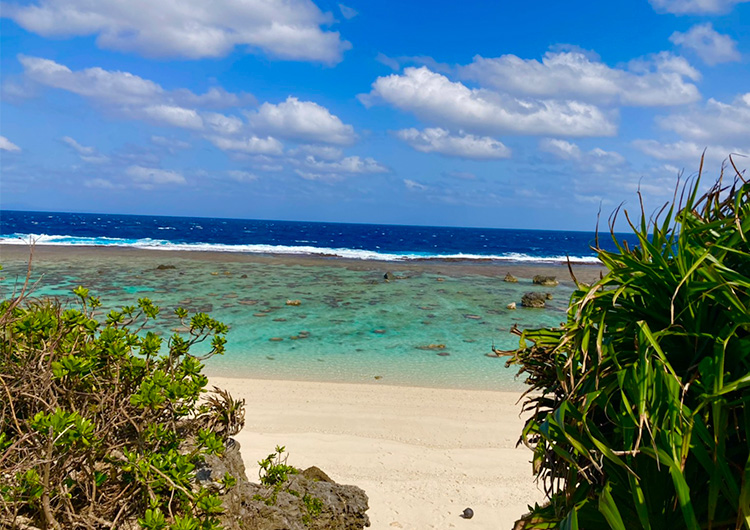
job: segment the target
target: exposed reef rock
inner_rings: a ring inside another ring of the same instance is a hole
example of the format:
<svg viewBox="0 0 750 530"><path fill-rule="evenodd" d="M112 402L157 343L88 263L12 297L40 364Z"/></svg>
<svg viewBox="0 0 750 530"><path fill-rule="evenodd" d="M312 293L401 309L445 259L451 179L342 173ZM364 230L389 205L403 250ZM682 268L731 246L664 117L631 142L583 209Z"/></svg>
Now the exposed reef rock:
<svg viewBox="0 0 750 530"><path fill-rule="evenodd" d="M277 488L270 487L248 482L238 443L231 439L222 457L208 456L204 465L197 471L196 480L204 486L220 491L225 511L219 519L227 530L359 530L371 526L366 512L368 508L368 498L364 491L355 486L337 484L316 466L292 475ZM238 480L232 488L225 488L221 482L227 472Z"/></svg>
<svg viewBox="0 0 750 530"><path fill-rule="evenodd" d="M518 279L508 272L505 276L504 279L505 282L513 283L517 283L518 281Z"/></svg>
<svg viewBox="0 0 750 530"><path fill-rule="evenodd" d="M533 277L533 283L539 285L545 286L552 287L559 285L559 283L554 276L547 276L537 275Z"/></svg>
<svg viewBox="0 0 750 530"><path fill-rule="evenodd" d="M526 307L535 308L544 308L545 306L546 295L543 293L534 292L530 292L523 295L521 302L522 306Z"/></svg>

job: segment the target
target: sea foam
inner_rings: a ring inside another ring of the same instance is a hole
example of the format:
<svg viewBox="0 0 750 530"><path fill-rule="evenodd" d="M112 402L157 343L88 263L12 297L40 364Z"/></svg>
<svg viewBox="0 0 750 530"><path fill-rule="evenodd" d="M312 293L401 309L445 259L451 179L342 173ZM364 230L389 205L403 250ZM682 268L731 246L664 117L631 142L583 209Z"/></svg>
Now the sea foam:
<svg viewBox="0 0 750 530"><path fill-rule="evenodd" d="M391 253L360 249L321 247L305 245L294 246L286 245L251 244L189 243L183 243L160 239L145 238L141 239L130 239L106 237L84 237L61 235L35 234L12 234L0 237L0 244L13 245L28 245L32 242L37 245L64 246L93 246L126 247L147 250L166 250L208 252L225 252L274 255L301 255L343 258L361 260L392 261L437 260L473 261L492 261L538 263L564 263L570 259L571 263L600 265L600 260L594 256L536 256L514 252L502 254L484 254L462 253L445 254L431 253Z"/></svg>

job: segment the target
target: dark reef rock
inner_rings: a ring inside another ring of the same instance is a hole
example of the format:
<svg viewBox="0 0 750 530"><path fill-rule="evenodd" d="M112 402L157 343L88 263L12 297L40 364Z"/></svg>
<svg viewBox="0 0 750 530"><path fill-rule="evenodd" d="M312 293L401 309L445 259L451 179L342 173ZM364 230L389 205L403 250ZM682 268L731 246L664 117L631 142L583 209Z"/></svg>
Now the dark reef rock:
<svg viewBox="0 0 750 530"><path fill-rule="evenodd" d="M546 295L542 293L534 292L530 292L523 295L521 302L522 306L526 307L535 308L544 308L545 306Z"/></svg>
<svg viewBox="0 0 750 530"><path fill-rule="evenodd" d="M338 484L315 466L293 475L277 489L249 482L237 442L231 439L223 456L208 456L204 465L197 470L196 482L221 494L225 512L219 519L227 530L359 530L371 526L366 512L369 508L367 495L359 487ZM228 473L237 479L237 485L226 489L219 481Z"/></svg>
<svg viewBox="0 0 750 530"><path fill-rule="evenodd" d="M554 276L547 276L537 275L533 277L533 284L540 285L549 287L553 287L558 285L559 283Z"/></svg>
<svg viewBox="0 0 750 530"><path fill-rule="evenodd" d="M513 283L517 283L518 281L518 279L508 272L505 276L504 279L505 282Z"/></svg>
<svg viewBox="0 0 750 530"><path fill-rule="evenodd" d="M396 278L396 276L391 272L389 271L384 274L384 279L387 281L395 280Z"/></svg>
<svg viewBox="0 0 750 530"><path fill-rule="evenodd" d="M160 270L158 271L167 270L171 270L176 269L176 266L175 265L165 264L161 264L157 266L155 270Z"/></svg>

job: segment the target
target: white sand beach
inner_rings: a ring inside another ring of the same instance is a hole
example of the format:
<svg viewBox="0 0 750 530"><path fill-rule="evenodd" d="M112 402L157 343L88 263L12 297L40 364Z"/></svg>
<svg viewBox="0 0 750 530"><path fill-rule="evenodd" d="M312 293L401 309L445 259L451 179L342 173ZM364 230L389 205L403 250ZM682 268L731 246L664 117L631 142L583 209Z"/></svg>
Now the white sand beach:
<svg viewBox="0 0 750 530"><path fill-rule="evenodd" d="M518 394L502 392L421 388L368 384L364 385L210 377L210 384L229 390L234 397L246 399L246 426L238 436L249 479L257 480L257 461L268 455L277 444L286 446L290 464L302 468L317 465L339 483L353 484L363 488L369 497L371 529L440 529L452 528L483 529L510 529L519 516L527 512L527 505L544 498L532 477L529 449L515 446L522 427ZM459 517L465 507L471 507L475 514L470 521Z"/></svg>

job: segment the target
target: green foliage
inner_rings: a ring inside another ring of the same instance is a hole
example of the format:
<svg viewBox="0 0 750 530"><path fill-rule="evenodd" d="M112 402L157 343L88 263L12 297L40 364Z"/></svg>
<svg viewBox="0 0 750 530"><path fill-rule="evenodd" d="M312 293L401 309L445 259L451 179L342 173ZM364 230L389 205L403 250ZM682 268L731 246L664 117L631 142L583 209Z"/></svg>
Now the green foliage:
<svg viewBox="0 0 750 530"><path fill-rule="evenodd" d="M284 446L276 446L275 451L259 462L259 475L260 483L270 489L270 491L267 497L257 494L253 498L259 500L270 506L275 505L277 501L278 493L283 489L292 495L299 496L299 492L291 489L285 484L288 480L290 475L298 474L299 470L287 464L288 454L283 454L286 450Z"/></svg>
<svg viewBox="0 0 750 530"><path fill-rule="evenodd" d="M302 516L302 520L305 525L309 526L315 518L317 518L322 512L324 505L322 500L318 498L305 493L302 500L307 512L306 514Z"/></svg>
<svg viewBox="0 0 750 530"><path fill-rule="evenodd" d="M145 327L157 319L161 310L148 299L139 299L136 305L111 311L101 320L94 315L101 302L81 286L73 290L81 306L77 308L64 307L58 300L29 298L25 295L0 303L0 486L0 527L81 528L115 528L129 519L147 530L219 530L218 518L223 512L220 496L195 484L195 468L208 455L223 455L227 438L240 430L244 422L244 403L217 389L205 399L207 379L202 372L204 359L224 352L226 326L202 313L191 315L179 308L175 314L190 326L184 336L175 333L166 341ZM189 353L193 345L210 340L211 350L201 357ZM221 483L231 489L237 481L228 474Z"/></svg>
<svg viewBox="0 0 750 530"><path fill-rule="evenodd" d="M299 471L292 466L287 465L288 455L284 455L285 450L285 446L276 446L275 451L262 460L258 462L259 466L259 477L261 484L272 487L279 485L287 481L290 474L295 474Z"/></svg>
<svg viewBox="0 0 750 530"><path fill-rule="evenodd" d="M524 518L522 528L709 529L750 528L750 392L750 185L738 174L733 186L727 190L718 183L703 196L698 197L699 182L686 189L679 203L666 206L655 219L631 226L639 242L634 249L618 242L618 252L597 251L609 273L591 287L580 284L571 299L567 321L561 328L525 330L509 364L520 365L531 387L524 408L530 412L521 440L533 449L533 470L543 482L550 501Z"/></svg>

